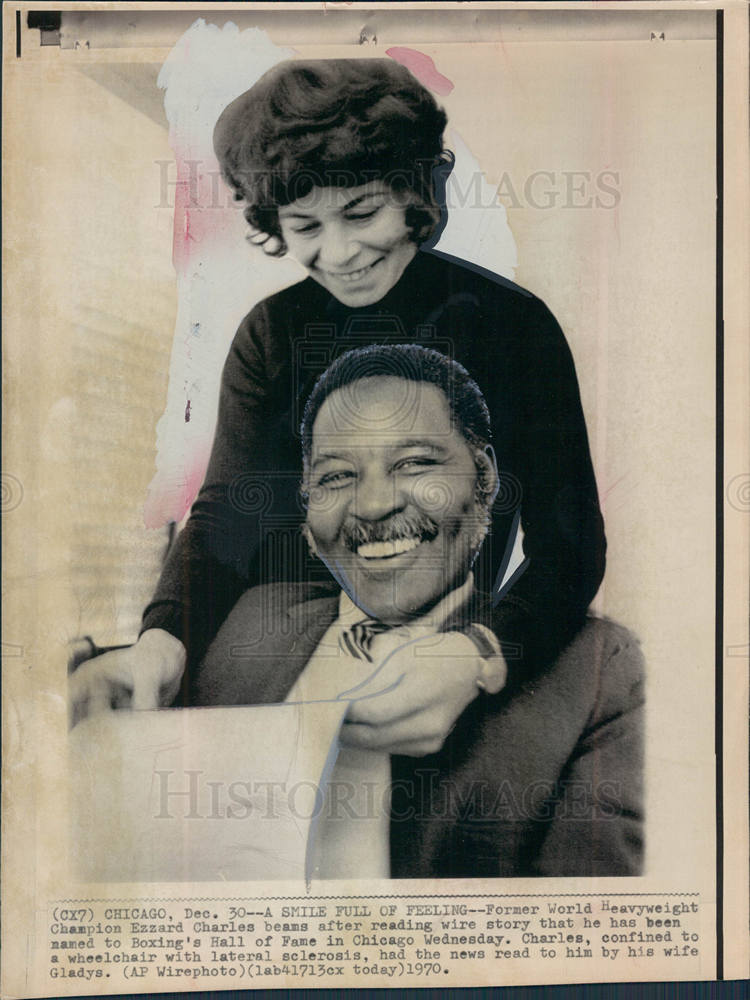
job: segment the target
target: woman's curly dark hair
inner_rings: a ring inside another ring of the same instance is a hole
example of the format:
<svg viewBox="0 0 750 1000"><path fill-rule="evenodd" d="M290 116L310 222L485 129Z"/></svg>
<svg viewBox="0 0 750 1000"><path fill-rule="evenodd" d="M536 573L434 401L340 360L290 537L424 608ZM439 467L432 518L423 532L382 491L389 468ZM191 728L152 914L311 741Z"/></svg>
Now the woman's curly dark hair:
<svg viewBox="0 0 750 1000"><path fill-rule="evenodd" d="M407 195L406 222L414 242L423 243L439 225L442 206L437 203L433 170L442 164L449 170L454 158L442 145L447 117L431 95L405 67L389 59L288 60L272 68L250 89L227 106L214 129L214 148L225 179L234 191L235 199L246 201L245 217L250 225L280 239L279 255L284 252L277 208L306 196L314 186L354 187L376 179L384 180L394 192Z"/></svg>

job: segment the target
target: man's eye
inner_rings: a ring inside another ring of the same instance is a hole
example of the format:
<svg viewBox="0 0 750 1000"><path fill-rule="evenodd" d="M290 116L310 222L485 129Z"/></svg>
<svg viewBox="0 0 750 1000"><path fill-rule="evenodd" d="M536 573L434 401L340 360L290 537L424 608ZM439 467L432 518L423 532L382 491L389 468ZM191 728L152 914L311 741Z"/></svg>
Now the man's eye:
<svg viewBox="0 0 750 1000"><path fill-rule="evenodd" d="M310 223L299 227L292 228L292 232L296 234L309 234L317 230L319 224L315 222Z"/></svg>
<svg viewBox="0 0 750 1000"><path fill-rule="evenodd" d="M336 488L340 488L347 485L354 477L351 471L342 470L335 472L331 472L324 475L319 479L317 484L319 487Z"/></svg>
<svg viewBox="0 0 750 1000"><path fill-rule="evenodd" d="M435 459L427 456L412 456L400 460L394 467L396 470L409 472L410 471L419 472L435 466L439 464Z"/></svg>

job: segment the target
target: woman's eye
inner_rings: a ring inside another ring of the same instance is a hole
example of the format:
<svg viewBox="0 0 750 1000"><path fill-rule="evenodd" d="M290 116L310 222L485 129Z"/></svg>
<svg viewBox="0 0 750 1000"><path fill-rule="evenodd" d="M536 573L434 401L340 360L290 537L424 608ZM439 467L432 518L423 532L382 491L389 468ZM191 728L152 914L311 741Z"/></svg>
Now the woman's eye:
<svg viewBox="0 0 750 1000"><path fill-rule="evenodd" d="M379 211L381 206L378 206L369 210L355 213L350 213L347 217L348 220L357 222L358 221L365 221L374 217Z"/></svg>
<svg viewBox="0 0 750 1000"><path fill-rule="evenodd" d="M303 226L295 228L292 231L296 234L308 234L314 232L318 227L318 223L313 222Z"/></svg>

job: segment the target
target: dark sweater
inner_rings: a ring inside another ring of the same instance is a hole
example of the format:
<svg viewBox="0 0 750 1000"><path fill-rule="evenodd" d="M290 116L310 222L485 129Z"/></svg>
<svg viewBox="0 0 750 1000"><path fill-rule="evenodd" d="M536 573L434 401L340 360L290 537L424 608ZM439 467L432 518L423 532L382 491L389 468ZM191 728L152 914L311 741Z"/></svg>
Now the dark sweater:
<svg viewBox="0 0 750 1000"><path fill-rule="evenodd" d="M262 301L242 320L224 365L216 433L206 477L186 525L171 550L152 601L144 613L143 628L164 628L186 644L189 663L196 663L246 587L275 580L310 581L327 576L323 566L307 554L298 529L304 517L297 493L301 467L299 427L305 400L318 376L343 351L370 343L421 343L460 361L478 383L489 408L502 485L493 509L492 529L475 568L478 586L491 592L502 563L515 513L520 509L527 568L495 606L492 622L512 669L527 675L549 662L579 629L604 573L605 539L574 366L568 346L554 317L540 300L507 280L434 253L418 252L397 283L378 304L353 310L309 278Z"/></svg>

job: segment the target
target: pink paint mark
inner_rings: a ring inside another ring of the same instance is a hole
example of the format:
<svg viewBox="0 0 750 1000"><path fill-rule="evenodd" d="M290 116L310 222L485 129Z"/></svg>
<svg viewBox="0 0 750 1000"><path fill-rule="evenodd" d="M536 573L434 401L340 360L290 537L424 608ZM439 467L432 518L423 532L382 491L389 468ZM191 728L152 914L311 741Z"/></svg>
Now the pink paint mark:
<svg viewBox="0 0 750 1000"><path fill-rule="evenodd" d="M206 458L202 457L193 463L187 474L183 489L180 496L180 501L178 510L179 516L176 520L181 520L184 515L189 509L198 493L205 476L207 464Z"/></svg>
<svg viewBox="0 0 750 1000"><path fill-rule="evenodd" d="M385 51L387 55L411 71L418 80L425 86L441 96L446 96L451 93L454 88L454 83L438 71L431 57L417 50L405 47L392 47Z"/></svg>
<svg viewBox="0 0 750 1000"><path fill-rule="evenodd" d="M146 528L158 529L171 522L180 522L190 508L204 480L210 454L211 440L192 444L192 453L188 459L189 465L187 469L159 472L150 485L144 508L144 523Z"/></svg>
<svg viewBox="0 0 750 1000"><path fill-rule="evenodd" d="M174 189L173 252L173 264L178 274L185 275L194 261L212 250L232 225L233 215L222 188L217 182L219 167L214 157L199 159L190 153L188 145L171 136L176 161L177 181Z"/></svg>
<svg viewBox="0 0 750 1000"><path fill-rule="evenodd" d="M624 473L612 484L600 493L600 503L604 503L609 496L615 489L615 488L621 484L628 474Z"/></svg>
<svg viewBox="0 0 750 1000"><path fill-rule="evenodd" d="M629 473L625 472L612 483L612 484L605 488L599 489L599 501L601 510L603 514L606 512L607 505L613 492L618 489L618 496L622 495L621 487L624 481L629 478ZM630 489L634 488L631 485Z"/></svg>

